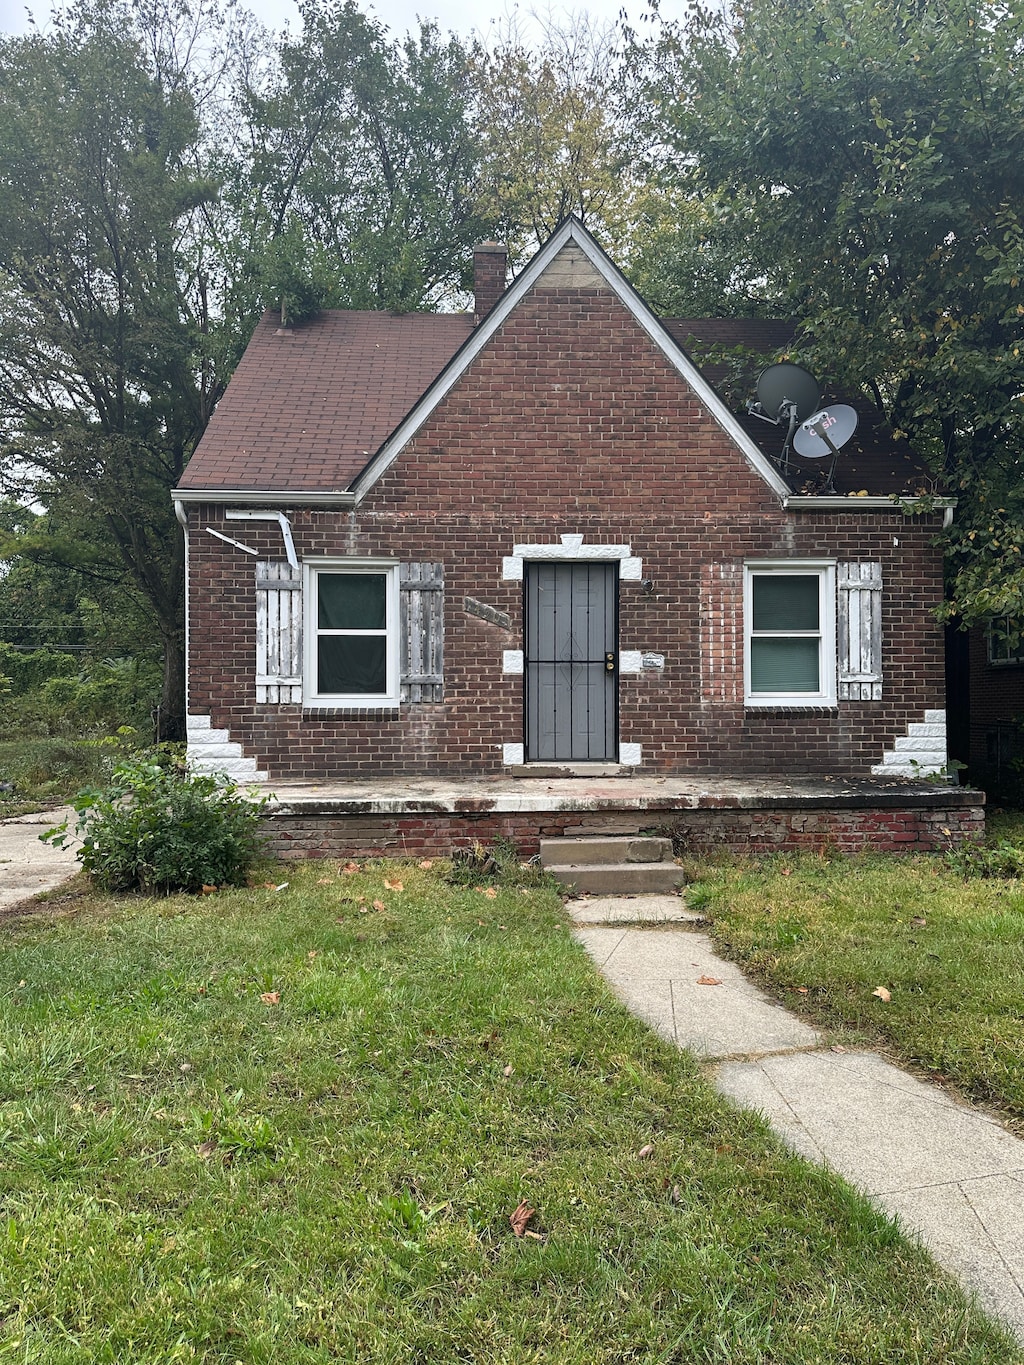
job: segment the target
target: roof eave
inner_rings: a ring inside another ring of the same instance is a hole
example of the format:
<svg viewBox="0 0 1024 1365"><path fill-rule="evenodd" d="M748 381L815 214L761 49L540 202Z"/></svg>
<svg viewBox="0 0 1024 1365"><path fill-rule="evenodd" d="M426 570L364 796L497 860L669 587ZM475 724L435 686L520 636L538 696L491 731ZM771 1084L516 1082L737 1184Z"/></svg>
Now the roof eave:
<svg viewBox="0 0 1024 1365"><path fill-rule="evenodd" d="M315 505L333 507L354 507L357 500L355 494L350 491L287 490L243 489L186 489L176 488L171 490L171 499L186 504L204 503L279 506Z"/></svg>
<svg viewBox="0 0 1024 1365"><path fill-rule="evenodd" d="M957 505L957 498L928 496L878 495L865 496L851 495L799 495L791 494L783 500L784 509L795 511L828 511L843 512L878 511L903 512L908 515L915 515L928 510L951 512Z"/></svg>

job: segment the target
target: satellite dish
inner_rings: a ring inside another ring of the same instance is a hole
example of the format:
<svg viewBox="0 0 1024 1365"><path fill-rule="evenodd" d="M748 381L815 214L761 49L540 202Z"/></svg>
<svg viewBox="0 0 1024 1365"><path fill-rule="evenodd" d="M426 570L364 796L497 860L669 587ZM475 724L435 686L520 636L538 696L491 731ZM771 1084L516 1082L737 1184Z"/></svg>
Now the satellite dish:
<svg viewBox="0 0 1024 1365"><path fill-rule="evenodd" d="M793 443L796 453L806 459L821 459L830 456L834 458L838 451L853 436L858 424L857 412L849 405L837 404L815 413L802 423L795 433Z"/></svg>
<svg viewBox="0 0 1024 1365"><path fill-rule="evenodd" d="M820 387L812 374L799 365L784 362L768 366L760 375L757 382L758 401L764 413L770 420L781 421L790 415L783 410L795 404L797 420L804 421L814 413L820 400Z"/></svg>

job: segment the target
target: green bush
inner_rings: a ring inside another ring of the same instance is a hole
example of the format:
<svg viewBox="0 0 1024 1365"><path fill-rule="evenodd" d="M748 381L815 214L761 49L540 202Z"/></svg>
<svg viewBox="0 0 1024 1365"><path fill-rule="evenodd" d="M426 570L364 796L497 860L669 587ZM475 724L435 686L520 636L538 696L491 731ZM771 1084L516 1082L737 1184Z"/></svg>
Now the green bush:
<svg viewBox="0 0 1024 1365"><path fill-rule="evenodd" d="M106 789L82 791L72 802L77 813L75 832L83 841L77 857L98 886L111 891L137 890L149 893L198 892L205 886L241 885L262 848L257 826L267 798L247 798L234 783L216 775L192 773L150 757L118 763ZM39 837L60 847L71 838L67 821Z"/></svg>
<svg viewBox="0 0 1024 1365"><path fill-rule="evenodd" d="M949 850L945 856L947 864L956 872L965 877L1016 879L1024 878L1024 846L1000 838L993 843L980 846L966 843Z"/></svg>

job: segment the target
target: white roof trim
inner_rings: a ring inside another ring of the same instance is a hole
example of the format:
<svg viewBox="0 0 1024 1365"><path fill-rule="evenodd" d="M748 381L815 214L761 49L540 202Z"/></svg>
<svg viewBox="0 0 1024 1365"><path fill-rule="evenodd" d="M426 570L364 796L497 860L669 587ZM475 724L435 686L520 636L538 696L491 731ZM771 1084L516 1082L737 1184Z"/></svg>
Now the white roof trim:
<svg viewBox="0 0 1024 1365"><path fill-rule="evenodd" d="M358 503L393 462L559 252L570 240L577 244L659 350L695 392L712 417L730 437L757 474L782 501L792 492L778 471L755 444L704 377L577 219L569 219L546 243L477 328L461 350L349 487Z"/></svg>
<svg viewBox="0 0 1024 1365"><path fill-rule="evenodd" d="M172 499L185 503L283 505L281 506L314 505L353 507L356 501L352 492L304 490L228 489L184 489L176 488L171 490Z"/></svg>

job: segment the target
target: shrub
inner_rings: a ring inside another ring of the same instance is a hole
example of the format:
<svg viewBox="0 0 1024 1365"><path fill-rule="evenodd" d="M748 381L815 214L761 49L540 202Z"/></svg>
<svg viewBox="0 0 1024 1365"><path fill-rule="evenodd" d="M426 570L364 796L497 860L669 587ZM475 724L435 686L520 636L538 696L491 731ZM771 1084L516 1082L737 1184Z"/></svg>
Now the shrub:
<svg viewBox="0 0 1024 1365"><path fill-rule="evenodd" d="M946 862L954 871L965 877L1016 879L1024 878L1024 847L1004 839L986 845L962 844L949 850L945 855Z"/></svg>
<svg viewBox="0 0 1024 1365"><path fill-rule="evenodd" d="M205 886L240 885L262 849L257 825L267 798L246 797L235 784L218 775L190 773L177 766L165 766L154 756L120 763L114 768L110 785L102 790L84 790L72 802L77 813L75 832L83 841L77 857L98 886L114 891L140 890L147 893L198 892ZM70 839L68 821L39 836L61 847Z"/></svg>

